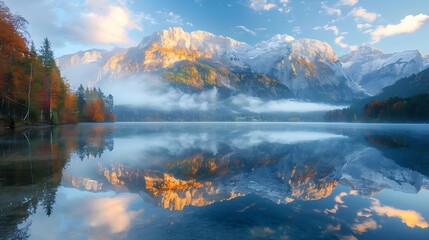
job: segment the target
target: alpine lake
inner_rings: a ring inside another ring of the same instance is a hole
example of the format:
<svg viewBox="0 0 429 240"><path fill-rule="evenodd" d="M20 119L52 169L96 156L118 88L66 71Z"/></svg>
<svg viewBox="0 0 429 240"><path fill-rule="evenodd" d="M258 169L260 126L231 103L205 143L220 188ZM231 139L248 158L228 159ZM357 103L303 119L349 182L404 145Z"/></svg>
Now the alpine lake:
<svg viewBox="0 0 429 240"><path fill-rule="evenodd" d="M108 124L81 124L3 133L0 137L0 239L259 239L429 239L429 125L394 124L286 123L112 123Z"/></svg>

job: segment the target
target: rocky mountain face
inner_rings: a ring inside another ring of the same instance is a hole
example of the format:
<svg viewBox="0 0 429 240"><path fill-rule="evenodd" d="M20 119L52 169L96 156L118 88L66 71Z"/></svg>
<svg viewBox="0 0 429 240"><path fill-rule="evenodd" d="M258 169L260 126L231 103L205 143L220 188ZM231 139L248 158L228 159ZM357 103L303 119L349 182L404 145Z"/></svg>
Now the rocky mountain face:
<svg viewBox="0 0 429 240"><path fill-rule="evenodd" d="M73 87L85 81L91 86L107 79L113 79L141 73L151 73L158 74L165 80L182 88L188 88L196 90L217 87L233 94L242 93L254 96L263 97L287 98L294 97L307 100L328 101L349 101L364 96L357 86L345 77L339 59L328 44L317 40L305 39L296 40L286 35L277 35L268 40L252 46L226 37L214 35L208 32L198 31L189 33L180 28L171 28L154 33L147 37L137 46L125 50L104 51L92 50L62 57L57 62L64 74L71 82Z"/></svg>
<svg viewBox="0 0 429 240"><path fill-rule="evenodd" d="M251 68L257 71L279 80L293 91L298 98L305 99L351 100L359 96L359 92L358 87L351 82L347 80L343 72L341 64L329 44L317 40L309 39L303 39L295 40L286 35L277 35L267 41L259 43L249 52L247 62Z"/></svg>
<svg viewBox="0 0 429 240"><path fill-rule="evenodd" d="M379 98L402 97L411 97L417 95L424 94L429 92L429 68L405 78L400 79L393 84L389 86L382 89L381 93L375 96Z"/></svg>
<svg viewBox="0 0 429 240"><path fill-rule="evenodd" d="M423 64L425 69L429 67L429 55L424 55L423 57L423 61L424 63Z"/></svg>
<svg viewBox="0 0 429 240"><path fill-rule="evenodd" d="M377 95L383 88L393 84L400 79L417 73L423 70L427 64L427 60L425 60L420 52L416 50L407 51L390 54L386 54L375 48L368 46L360 46L357 50L353 51L348 54L341 57L340 60L346 76L352 81L363 88L369 95Z"/></svg>
<svg viewBox="0 0 429 240"><path fill-rule="evenodd" d="M103 81L144 73L158 74L161 79L183 90L202 90L217 87L225 96L243 93L248 95L269 98L289 98L294 97L299 99L328 102L336 102L349 101L369 95L377 95L383 88L393 84L400 79L418 73L429 66L429 56L424 56L417 50L388 54L369 46L363 46L339 58L327 43L312 39L296 39L287 35L276 35L253 46L229 38L202 31L186 32L181 28L171 28L154 33L143 39L141 43L128 49L115 49L111 51L94 49L60 57L56 62L74 89L80 84L92 87Z"/></svg>
<svg viewBox="0 0 429 240"><path fill-rule="evenodd" d="M117 48L111 51L99 49L91 49L86 51L82 51L72 54L62 56L56 59L56 63L60 68L63 74L70 82L72 88L76 90L81 83L84 86L92 87L96 85L97 82L101 80L101 75L103 67L105 66L108 60L124 54L126 53L126 49Z"/></svg>

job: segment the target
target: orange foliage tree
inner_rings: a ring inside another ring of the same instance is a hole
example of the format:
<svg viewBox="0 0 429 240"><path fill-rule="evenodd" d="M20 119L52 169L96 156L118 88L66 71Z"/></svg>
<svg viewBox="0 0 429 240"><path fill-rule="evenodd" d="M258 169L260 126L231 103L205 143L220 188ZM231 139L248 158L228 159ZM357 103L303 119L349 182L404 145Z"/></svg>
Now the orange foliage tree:
<svg viewBox="0 0 429 240"><path fill-rule="evenodd" d="M113 96L109 95L107 98L104 94L100 89L95 89L90 90L90 89L83 90L83 86L80 86L76 95L78 104L78 111L83 113L80 121L97 122L114 121L115 117L113 113Z"/></svg>
<svg viewBox="0 0 429 240"><path fill-rule="evenodd" d="M77 95L72 92L68 84L61 75L60 71L56 64L50 42L46 37L39 51L37 51L32 43L30 49L27 44L26 20L18 15L12 14L4 2L0 0L0 125L14 126L15 121L21 121L28 124L58 124L73 123L79 121L114 121L113 108L113 97L106 98L100 89L87 90L84 95Z"/></svg>

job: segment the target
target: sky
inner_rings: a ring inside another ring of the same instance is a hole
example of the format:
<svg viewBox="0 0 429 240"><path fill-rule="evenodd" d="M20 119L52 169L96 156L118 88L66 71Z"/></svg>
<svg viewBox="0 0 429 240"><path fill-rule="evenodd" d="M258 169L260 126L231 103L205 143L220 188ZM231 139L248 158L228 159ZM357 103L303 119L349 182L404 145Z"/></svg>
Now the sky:
<svg viewBox="0 0 429 240"><path fill-rule="evenodd" d="M141 1L130 0L5 0L6 5L14 12L21 15L29 22L28 31L36 46L40 46L43 38L47 37L51 40L56 57L93 48L110 49L117 47L129 47L137 45L143 38L157 31L170 27L181 27L186 31L204 30L219 35L227 36L252 45L268 39L276 34L287 34L297 39L304 38L314 38L329 43L339 56L343 55L363 44L369 44L387 53L418 49L424 54L429 54L429 0L328 0L324 1L304 0L148 0Z"/></svg>

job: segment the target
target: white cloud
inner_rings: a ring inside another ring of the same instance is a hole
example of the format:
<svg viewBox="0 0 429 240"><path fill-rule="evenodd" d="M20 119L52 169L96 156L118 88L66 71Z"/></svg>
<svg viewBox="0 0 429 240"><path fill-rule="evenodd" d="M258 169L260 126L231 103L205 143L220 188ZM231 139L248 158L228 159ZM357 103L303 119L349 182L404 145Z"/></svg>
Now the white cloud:
<svg viewBox="0 0 429 240"><path fill-rule="evenodd" d="M339 31L338 27L334 25L332 26L325 25L324 28L325 30L329 30L333 31L333 32L336 36L339 35Z"/></svg>
<svg viewBox="0 0 429 240"><path fill-rule="evenodd" d="M367 22L371 22L375 21L378 17L379 15L373 12L370 12L365 9L361 7L356 7L351 10L350 15L354 16L355 18L355 20L357 20L361 19Z"/></svg>
<svg viewBox="0 0 429 240"><path fill-rule="evenodd" d="M168 25L169 27L176 26L181 26L185 25L190 26L194 26L192 22L186 21L184 19L181 15L175 13L175 12L168 10L157 10L155 16L159 23L162 23Z"/></svg>
<svg viewBox="0 0 429 240"><path fill-rule="evenodd" d="M359 47L355 45L350 45L344 42L343 41L345 37L343 36L339 36L334 39L335 44L336 44L342 48L348 48L352 51L357 49Z"/></svg>
<svg viewBox="0 0 429 240"><path fill-rule="evenodd" d="M135 43L130 36L130 31L143 31L142 21L151 24L155 24L155 20L149 15L132 10L129 6L129 0L97 0L75 1L57 1L35 0L31 1L23 0L15 0L8 3L13 12L17 12L29 21L29 30L33 40L37 45L41 43L44 37L47 35L56 49L69 45L131 45Z"/></svg>
<svg viewBox="0 0 429 240"><path fill-rule="evenodd" d="M290 13L291 12L291 8L278 8L278 11L282 13Z"/></svg>
<svg viewBox="0 0 429 240"><path fill-rule="evenodd" d="M404 18L397 24L389 24L385 26L378 26L375 30L370 33L372 38L373 43L375 43L379 42L382 38L396 35L406 33L412 33L416 31L423 26L423 24L429 21L429 16L424 14L420 14L413 16L414 15L409 15Z"/></svg>
<svg viewBox="0 0 429 240"><path fill-rule="evenodd" d="M390 218L397 218L401 219L401 221L409 227L412 228L417 227L422 228L424 229L429 227L429 224L425 219L420 213L413 210L408 210L398 209L393 207L387 206L383 206L381 205L379 200L375 199L373 199L373 204L371 208L376 213L381 216L386 216Z"/></svg>
<svg viewBox="0 0 429 240"><path fill-rule="evenodd" d="M250 8L256 11L265 11L276 10L283 13L289 13L292 9L287 7L289 0L249 0L249 8Z"/></svg>
<svg viewBox="0 0 429 240"><path fill-rule="evenodd" d="M171 11L164 13L166 17L166 22L171 24L173 25L177 25L182 26L184 21L183 20L181 16Z"/></svg>
<svg viewBox="0 0 429 240"><path fill-rule="evenodd" d="M257 11L262 11L260 10L268 11L276 7L277 6L273 3L269 2L266 0L250 0L249 3L249 7L254 10Z"/></svg>
<svg viewBox="0 0 429 240"><path fill-rule="evenodd" d="M66 187L60 187L57 192L57 198L62 200L55 203L55 209L59 209L48 218L43 211L38 211L33 216L33 222L30 227L29 232L34 239L66 239L72 236L77 237L76 233L85 232L87 239L110 239L114 236L121 239L125 238L128 231L143 215L145 210L141 207L137 208L134 206L141 203L141 199L139 195L126 193L116 194L111 191L105 192L88 192ZM66 227L51 228L49 232L45 229L60 223ZM69 217L73 215L73 220Z"/></svg>
<svg viewBox="0 0 429 240"><path fill-rule="evenodd" d="M342 13L341 9L336 8L328 6L327 4L326 6L326 2L321 2L321 8L329 15L334 15L341 16L342 14Z"/></svg>
<svg viewBox="0 0 429 240"><path fill-rule="evenodd" d="M334 42L339 46L342 48L347 48L348 46L349 45L343 42L344 36L340 36L336 38L335 38Z"/></svg>
<svg viewBox="0 0 429 240"><path fill-rule="evenodd" d="M143 28L140 23L143 19L144 16L131 12L123 2L114 2L106 0L87 0L84 4L82 13L78 15L76 21L66 22L64 27L70 31L71 35L78 39L90 44L110 44L129 45L134 44L134 41L129 38L128 33L131 30L143 31Z"/></svg>
<svg viewBox="0 0 429 240"><path fill-rule="evenodd" d="M336 106L325 104L314 103L308 102L299 102L290 99L265 101L259 98L247 96L241 94L232 98L232 103L240 107L245 110L258 113L271 112L296 112L294 113L310 112L327 111L346 107L344 106Z"/></svg>
<svg viewBox="0 0 429 240"><path fill-rule="evenodd" d="M341 193L337 195L334 199L335 202L339 204L344 204L344 202L342 198L347 196L349 195L345 192L341 192Z"/></svg>
<svg viewBox="0 0 429 240"><path fill-rule="evenodd" d="M243 31L253 35L255 36L256 34L256 32L244 26L240 25L235 27L242 30L243 30Z"/></svg>
<svg viewBox="0 0 429 240"><path fill-rule="evenodd" d="M365 28L370 28L373 26L371 24L367 23L363 24L357 24L357 28L360 30L364 29Z"/></svg>
<svg viewBox="0 0 429 240"><path fill-rule="evenodd" d="M153 15L147 14L142 14L141 12L140 16L141 16L143 21L147 22L154 25L155 24L157 24L157 21L151 16Z"/></svg>
<svg viewBox="0 0 429 240"><path fill-rule="evenodd" d="M300 26L296 26L294 27L293 27L291 31L296 34L298 34L298 35L302 33L302 30Z"/></svg>
<svg viewBox="0 0 429 240"><path fill-rule="evenodd" d="M109 81L102 84L100 86L103 90L110 93L115 96L115 104L120 105L132 105L137 107L141 107L166 111L177 110L192 110L205 111L213 109L217 104L218 96L216 88L198 93L191 94L183 92L170 86L159 79L159 76L148 74L138 74L127 78L122 78L121 81Z"/></svg>
<svg viewBox="0 0 429 240"><path fill-rule="evenodd" d="M358 2L358 0L340 0L338 3L339 6L353 6L357 4Z"/></svg>
<svg viewBox="0 0 429 240"><path fill-rule="evenodd" d="M290 13L292 9L289 7L287 7L287 6L289 2L289 0L279 0L279 5L283 6L279 8L278 7L278 11L284 13Z"/></svg>
<svg viewBox="0 0 429 240"><path fill-rule="evenodd" d="M271 9L276 7L276 5L272 3L267 3L269 4L265 4L263 7L264 10L269 11Z"/></svg>
<svg viewBox="0 0 429 240"><path fill-rule="evenodd" d="M376 222L375 220L371 219L370 219L360 223L356 223L353 225L352 226L352 230L357 233L359 233L361 234L366 232L370 230L375 230L380 227Z"/></svg>

